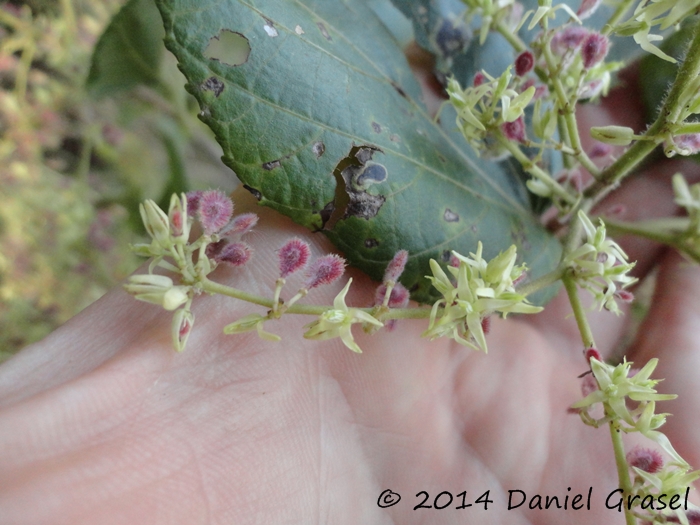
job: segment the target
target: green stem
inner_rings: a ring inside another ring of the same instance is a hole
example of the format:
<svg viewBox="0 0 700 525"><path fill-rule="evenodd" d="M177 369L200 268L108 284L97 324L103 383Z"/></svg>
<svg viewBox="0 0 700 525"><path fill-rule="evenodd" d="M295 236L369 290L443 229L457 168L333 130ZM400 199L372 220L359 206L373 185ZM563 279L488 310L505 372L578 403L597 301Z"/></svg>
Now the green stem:
<svg viewBox="0 0 700 525"><path fill-rule="evenodd" d="M695 27L693 38L685 59L679 70L675 80L656 120L646 132L645 137L660 137L651 141L638 141L632 146L608 168L603 171L597 181L586 190L585 196L590 197L601 198L620 182L628 173L642 162L655 148L663 139L666 134L671 131L670 127L675 126L686 102L682 96L688 85L700 75L700 23Z"/></svg>
<svg viewBox="0 0 700 525"><path fill-rule="evenodd" d="M521 165L523 169L549 186L555 195L559 197L566 202L573 205L577 202L576 198L568 192L546 172L538 166L520 149L518 145L502 136L499 131L498 137L500 142L513 156Z"/></svg>
<svg viewBox="0 0 700 525"><path fill-rule="evenodd" d="M574 314L584 347L587 348L595 348L595 341L580 298L575 280L570 270L563 275L562 279Z"/></svg>
<svg viewBox="0 0 700 525"><path fill-rule="evenodd" d="M505 26L505 24L500 20L495 27L498 32L509 42L516 52L520 53L526 50L528 48L525 44L513 30Z"/></svg>
<svg viewBox="0 0 700 525"><path fill-rule="evenodd" d="M635 1L636 0L625 0L619 4L617 8L604 26L601 32L607 36L611 34L617 24L620 20L629 10Z"/></svg>
<svg viewBox="0 0 700 525"><path fill-rule="evenodd" d="M619 424L613 419L609 424L610 433L614 452L617 470L618 474L619 486L623 491L623 498L631 494L632 484L629 474L629 468L627 462L621 433L618 427ZM627 525L636 525L637 521L634 515L627 505L623 505L625 510L625 519ZM614 414L608 406L604 404L606 417L615 418Z"/></svg>
<svg viewBox="0 0 700 525"><path fill-rule="evenodd" d="M269 308L273 308L274 300L251 294L238 289L221 284L205 278L201 282L202 290L208 293L215 294L219 294L239 299L254 304ZM404 308L400 309L390 309L384 316L385 319L420 319L429 318L431 311L429 308ZM332 306L316 305L304 305L294 304L287 309L284 313L296 314L313 315L318 316L333 308ZM371 314L374 308L358 308L355 310L360 310Z"/></svg>
<svg viewBox="0 0 700 525"><path fill-rule="evenodd" d="M676 134L681 135L685 134L689 134L700 133L700 122L695 122L689 123L683 125L676 129Z"/></svg>
<svg viewBox="0 0 700 525"><path fill-rule="evenodd" d="M517 293L526 296L531 294L553 284L562 278L565 268L559 267L554 270L536 279L521 286L516 289Z"/></svg>

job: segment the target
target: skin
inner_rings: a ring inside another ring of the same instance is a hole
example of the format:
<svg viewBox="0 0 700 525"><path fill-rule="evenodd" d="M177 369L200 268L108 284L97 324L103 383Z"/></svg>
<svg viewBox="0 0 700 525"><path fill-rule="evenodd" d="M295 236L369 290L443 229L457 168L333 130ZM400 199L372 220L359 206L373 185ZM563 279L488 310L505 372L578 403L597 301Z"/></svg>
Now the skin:
<svg viewBox="0 0 700 525"><path fill-rule="evenodd" d="M605 497L618 486L608 430L586 427L566 408L581 397L578 375L587 370L580 340L565 297L557 297L541 315L492 321L488 356L464 348L448 340L421 340L425 321L401 321L393 332L365 336L357 326L354 332L364 354L353 354L338 341L304 341L301 327L312 319L289 315L265 328L284 337L282 343L261 342L254 333L224 337L222 326L259 309L228 298L203 296L195 302L196 323L185 353L177 355L170 347L170 312L135 300L118 287L41 342L29 347L0 367L0 522L4 524L232 524L331 523L336 524L623 523L621 515L604 507ZM653 306L626 355L640 366L653 356L662 358L654 377L665 377L659 391L678 393L680 399L660 405L659 410L675 413L664 429L680 453L692 464L700 467L700 436L695 418L700 411L700 391L696 386L700 347L696 328L700 322L700 271L673 253L644 241L621 239L642 276L655 266L659 271ZM261 224L248 239L256 249L254 262L243 269L218 269L215 280L271 296L277 274L275 251L293 234L310 241L316 255L332 250L323 237L308 232L257 206L248 194L235 195L237 213L253 209L261 215ZM673 213L669 178L680 166L667 164L634 179L614 199L628 205L625 219ZM585 493L593 486L591 511L507 509L509 489L550 496ZM600 351L606 356L618 348L630 318L595 312L590 315ZM349 271L354 280L347 304L370 305L376 285L357 272ZM446 510L412 508L421 502L420 490L430 493L429 505L441 491L449 491L457 498ZM329 305L344 282L316 290L307 300ZM488 490L493 503L457 510L463 490L468 504ZM402 495L400 503L381 509L376 502L386 488ZM582 119L588 125L606 115L605 108L596 108ZM291 279L283 295L288 297L299 283ZM628 446L640 441L626 438Z"/></svg>

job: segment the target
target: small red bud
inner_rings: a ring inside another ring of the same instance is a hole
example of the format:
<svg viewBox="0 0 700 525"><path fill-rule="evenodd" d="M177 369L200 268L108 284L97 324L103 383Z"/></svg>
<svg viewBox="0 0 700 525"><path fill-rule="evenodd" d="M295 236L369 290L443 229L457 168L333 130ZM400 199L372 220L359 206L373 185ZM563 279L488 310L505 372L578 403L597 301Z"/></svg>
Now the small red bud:
<svg viewBox="0 0 700 525"><path fill-rule="evenodd" d="M581 53L583 60L583 64L584 68L589 69L598 64L607 55L608 49L608 38L601 34L596 32L591 32L583 41L581 45Z"/></svg>
<svg viewBox="0 0 700 525"><path fill-rule="evenodd" d="M526 50L519 54L515 61L515 71L516 75L521 77L527 74L533 69L535 60L532 51Z"/></svg>
<svg viewBox="0 0 700 525"><path fill-rule="evenodd" d="M635 467L643 471L651 473L659 472L663 466L664 462L661 453L654 449L636 447L626 454L626 458L627 462L631 467Z"/></svg>
<svg viewBox="0 0 700 525"><path fill-rule="evenodd" d="M199 200L198 211L199 220L207 235L217 232L227 225L233 213L233 204L230 198L223 192L216 190L210 190L202 193Z"/></svg>
<svg viewBox="0 0 700 525"><path fill-rule="evenodd" d="M477 87L487 82L487 78L483 72L479 71L474 75L473 84L474 87Z"/></svg>
<svg viewBox="0 0 700 525"><path fill-rule="evenodd" d="M386 282L390 281L397 282L404 270L408 259L408 250L399 250L387 266L384 275L383 281Z"/></svg>
<svg viewBox="0 0 700 525"><path fill-rule="evenodd" d="M568 50L577 48L589 34L588 30L582 27L573 25L575 26L569 26L555 34L551 41L551 48L553 52L562 55Z"/></svg>
<svg viewBox="0 0 700 525"><path fill-rule="evenodd" d="M330 254L316 259L312 264L307 273L307 279L305 288L311 289L321 285L330 284L340 278L344 272L345 264L345 260L337 255Z"/></svg>
<svg viewBox="0 0 700 525"><path fill-rule="evenodd" d="M522 116L512 122L507 122L501 125L501 130L505 137L509 140L519 142L524 142L526 137L525 131L525 124Z"/></svg>
<svg viewBox="0 0 700 525"><path fill-rule="evenodd" d="M603 360L598 350L594 348L589 348L584 351L585 358L587 362L589 362L591 358L595 358L597 360L602 362Z"/></svg>
<svg viewBox="0 0 700 525"><path fill-rule="evenodd" d="M284 278L293 273L305 267L308 261L310 254L310 249L307 243L297 238L293 238L283 245L278 252L280 266L280 276Z"/></svg>
<svg viewBox="0 0 700 525"><path fill-rule="evenodd" d="M484 334L488 335L490 331L491 325L491 318L490 316L486 316L481 319L481 327L484 333Z"/></svg>
<svg viewBox="0 0 700 525"><path fill-rule="evenodd" d="M249 261L252 255L252 248L245 243L241 242L226 244L218 254L214 257L216 261L221 262L235 266L243 266Z"/></svg>
<svg viewBox="0 0 700 525"><path fill-rule="evenodd" d="M175 236L180 236L183 232L184 220L182 212L178 209L172 210L169 217L170 221L171 233Z"/></svg>

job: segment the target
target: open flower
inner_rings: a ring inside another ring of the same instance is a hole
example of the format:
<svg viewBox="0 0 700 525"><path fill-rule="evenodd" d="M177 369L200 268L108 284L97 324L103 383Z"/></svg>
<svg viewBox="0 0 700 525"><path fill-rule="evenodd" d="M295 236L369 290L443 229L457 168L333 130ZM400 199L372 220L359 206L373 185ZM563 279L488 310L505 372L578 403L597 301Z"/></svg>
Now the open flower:
<svg viewBox="0 0 700 525"><path fill-rule="evenodd" d="M572 252L565 261L573 270L577 284L589 291L598 303L600 309L604 308L618 315L622 313L617 304L617 299L626 301L628 297L624 289L638 280L628 275L635 263L628 263L626 254L616 242L606 237L606 229L603 221L599 220L599 226L595 227L585 213L580 210L578 216L584 228L586 235L586 242L580 247Z"/></svg>
<svg viewBox="0 0 700 525"><path fill-rule="evenodd" d="M444 336L450 337L460 344L486 352L487 348L482 320L495 312L501 313L504 317L509 313L537 313L543 309L527 303L525 296L515 292L514 283L525 271L525 265L515 266L517 256L516 247L512 246L487 263L482 256L483 245L479 241L476 254L466 257L454 252L455 260L459 262L457 267L451 266L447 268L456 279L456 286L434 259L430 261L433 276L426 276L444 297L433 304L429 327L422 335L432 339Z"/></svg>
<svg viewBox="0 0 700 525"><path fill-rule="evenodd" d="M345 302L345 298L349 289L352 279L350 279L346 285L336 297L333 304L334 308L327 311L320 315L318 319L305 327L307 330L304 334L304 338L323 340L339 337L346 346L355 352L361 353L361 350L355 342L351 332L352 324L359 323L369 323L381 328L383 324L368 313L355 308L348 308Z"/></svg>

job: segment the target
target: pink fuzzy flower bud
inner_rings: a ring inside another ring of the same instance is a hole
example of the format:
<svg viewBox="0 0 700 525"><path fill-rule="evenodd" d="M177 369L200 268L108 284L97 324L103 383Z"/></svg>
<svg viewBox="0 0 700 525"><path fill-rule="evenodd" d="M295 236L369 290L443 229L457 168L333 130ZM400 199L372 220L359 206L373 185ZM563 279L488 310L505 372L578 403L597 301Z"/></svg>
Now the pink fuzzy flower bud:
<svg viewBox="0 0 700 525"><path fill-rule="evenodd" d="M233 204L230 198L223 192L215 190L204 191L199 199L198 212L199 219L206 234L210 235L217 232L227 225L233 213Z"/></svg>
<svg viewBox="0 0 700 525"><path fill-rule="evenodd" d="M237 242L225 245L218 254L214 257L217 262L222 262L234 266L243 266L249 261L252 255L252 248L244 242Z"/></svg>
<svg viewBox="0 0 700 525"><path fill-rule="evenodd" d="M501 130L506 138L509 140L517 142L524 142L526 137L525 131L526 132L524 120L522 116L512 122L506 122L501 125Z"/></svg>
<svg viewBox="0 0 700 525"><path fill-rule="evenodd" d="M483 84L488 80L484 73L480 71L474 75L473 84L474 87L477 87Z"/></svg>
<svg viewBox="0 0 700 525"><path fill-rule="evenodd" d="M199 204L203 191L191 191L186 194L187 202L187 206L188 216L194 217L197 213L199 208Z"/></svg>
<svg viewBox="0 0 700 525"><path fill-rule="evenodd" d="M593 15L600 5L602 0L582 0L581 4L576 14L582 20L586 19Z"/></svg>
<svg viewBox="0 0 700 525"><path fill-rule="evenodd" d="M284 278L293 273L305 267L308 261L310 254L310 249L307 243L297 238L293 238L283 245L278 252L280 272L280 276Z"/></svg>
<svg viewBox="0 0 700 525"><path fill-rule="evenodd" d="M387 266L384 275L383 280L385 283L389 281L397 282L399 278L402 274L405 268L409 255L407 250L399 250Z"/></svg>
<svg viewBox="0 0 700 525"><path fill-rule="evenodd" d="M551 41L551 48L554 53L562 55L569 50L577 48L589 34L588 30L579 26L569 26L555 34Z"/></svg>
<svg viewBox="0 0 700 525"><path fill-rule="evenodd" d="M340 278L344 272L345 264L345 260L337 255L332 254L321 257L315 260L310 267L307 273L307 280L304 288L311 289L321 285L330 284Z"/></svg>
<svg viewBox="0 0 700 525"><path fill-rule="evenodd" d="M389 308L405 308L408 304L410 295L407 289L400 283L397 283L392 290L388 304ZM382 305L386 294L387 288L385 284L380 284L375 293L375 305Z"/></svg>
<svg viewBox="0 0 700 525"><path fill-rule="evenodd" d="M535 60L533 53L527 50L519 54L515 60L515 71L516 75L521 77L527 74L533 69Z"/></svg>
<svg viewBox="0 0 700 525"><path fill-rule="evenodd" d="M246 213L233 217L230 221L219 233L219 235L243 235L249 232L256 226L259 219L255 213Z"/></svg>
<svg viewBox="0 0 700 525"><path fill-rule="evenodd" d="M598 350L594 348L589 348L584 351L584 355L587 362L589 362L591 358L595 358L597 360L602 362L603 360Z"/></svg>
<svg viewBox="0 0 700 525"><path fill-rule="evenodd" d="M635 467L643 471L651 473L659 472L663 466L664 462L661 454L657 450L639 447L635 447L631 451L627 453L626 458L627 462L631 467Z"/></svg>
<svg viewBox="0 0 700 525"><path fill-rule="evenodd" d="M599 142L595 142L589 151L588 154L591 159L602 158L609 156L612 152L612 147L611 145Z"/></svg>
<svg viewBox="0 0 700 525"><path fill-rule="evenodd" d="M583 41L581 45L581 55L583 59L583 64L584 68L589 69L596 65L604 59L607 54L609 45L607 37L597 32L591 32Z"/></svg>
<svg viewBox="0 0 700 525"><path fill-rule="evenodd" d="M460 264L460 259L453 254L450 255L449 266L456 268L459 268Z"/></svg>

